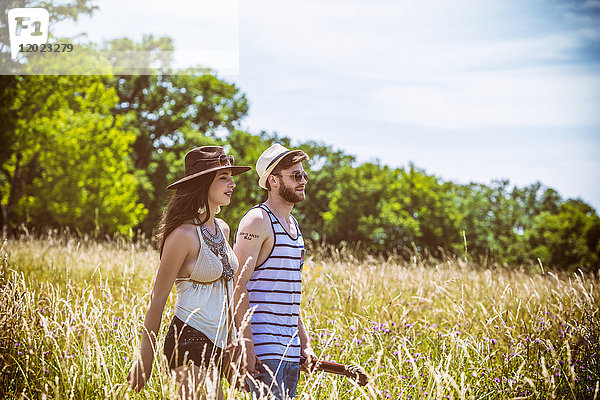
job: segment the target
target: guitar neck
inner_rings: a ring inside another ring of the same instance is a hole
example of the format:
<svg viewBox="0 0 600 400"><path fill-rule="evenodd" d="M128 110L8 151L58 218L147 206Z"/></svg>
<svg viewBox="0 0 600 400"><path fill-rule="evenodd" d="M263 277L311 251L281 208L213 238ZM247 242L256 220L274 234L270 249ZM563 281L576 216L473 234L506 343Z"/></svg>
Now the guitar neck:
<svg viewBox="0 0 600 400"><path fill-rule="evenodd" d="M353 366L349 366L335 362L313 359L311 364L311 368L315 368L315 370L344 376L352 378L357 381L358 381L361 386L365 386L368 381L366 374L362 370L358 368ZM301 364L305 362L306 358L301 356L300 361Z"/></svg>
<svg viewBox="0 0 600 400"><path fill-rule="evenodd" d="M347 369L346 365L341 364L333 362L320 360L314 360L312 363L317 365L317 369L325 372L348 376L349 373ZM302 356L300 363L302 363L306 360Z"/></svg>

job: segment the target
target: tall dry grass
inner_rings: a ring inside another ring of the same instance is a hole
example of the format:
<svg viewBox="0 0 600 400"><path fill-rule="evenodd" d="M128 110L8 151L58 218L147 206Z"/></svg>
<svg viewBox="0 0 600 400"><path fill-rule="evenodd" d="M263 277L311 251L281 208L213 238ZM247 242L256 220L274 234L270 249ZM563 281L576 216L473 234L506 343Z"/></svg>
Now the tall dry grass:
<svg viewBox="0 0 600 400"><path fill-rule="evenodd" d="M483 269L461 258L436 261L414 258L410 263L379 259L357 260L348 250L315 251L304 265L303 317L317 354L324 359L362 366L370 376L370 385L361 388L348 379L321 373L302 376L297 399L485 399L598 398L600 371L599 277L589 274L538 273L506 268ZM52 398L63 399L96 398L172 398L176 388L163 363L157 359L150 383L138 396L129 390L124 380L139 344L141 327L158 258L151 247L122 241L100 242L85 238L79 239L54 232L42 238L27 237L3 243L0 276L0 398ZM172 315L174 293L169 300L163 322L163 334ZM226 398L250 399L248 395L227 389Z"/></svg>

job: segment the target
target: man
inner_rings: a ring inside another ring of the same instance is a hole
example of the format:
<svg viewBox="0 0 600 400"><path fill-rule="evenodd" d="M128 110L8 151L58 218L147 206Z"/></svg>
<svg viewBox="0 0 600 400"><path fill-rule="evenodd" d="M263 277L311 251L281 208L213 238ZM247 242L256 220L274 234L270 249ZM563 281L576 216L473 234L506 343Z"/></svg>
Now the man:
<svg viewBox="0 0 600 400"><path fill-rule="evenodd" d="M234 298L236 308L235 319L238 327L242 326L247 313L251 314L250 324L246 324L243 334L246 345L247 371L254 376L249 385L255 398L268 394L278 399L294 398L298 381L300 355L307 358L301 369L306 370L314 354L300 315L301 275L305 252L303 239L297 221L291 214L294 204L304 200L308 175L301 164L309 158L302 150L290 150L279 144L274 144L262 153L257 162L256 167L259 178L259 186L268 192L267 201L249 210L240 221L234 251L242 267L237 271Z"/></svg>

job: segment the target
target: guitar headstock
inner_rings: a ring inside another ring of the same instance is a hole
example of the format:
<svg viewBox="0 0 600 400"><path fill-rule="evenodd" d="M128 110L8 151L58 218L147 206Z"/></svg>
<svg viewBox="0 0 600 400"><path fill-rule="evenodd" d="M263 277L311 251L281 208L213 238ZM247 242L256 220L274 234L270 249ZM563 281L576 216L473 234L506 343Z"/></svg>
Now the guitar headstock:
<svg viewBox="0 0 600 400"><path fill-rule="evenodd" d="M356 366L351 365L346 367L347 372L349 377L353 378L357 381L360 386L365 386L368 382L368 377L364 371L360 368Z"/></svg>

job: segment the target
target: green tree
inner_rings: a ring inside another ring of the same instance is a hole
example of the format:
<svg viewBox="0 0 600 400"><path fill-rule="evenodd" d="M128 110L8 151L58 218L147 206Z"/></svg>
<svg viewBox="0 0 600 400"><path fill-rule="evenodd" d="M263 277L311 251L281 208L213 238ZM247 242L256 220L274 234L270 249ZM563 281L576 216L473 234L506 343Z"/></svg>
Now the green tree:
<svg viewBox="0 0 600 400"><path fill-rule="evenodd" d="M400 182L401 186L397 194L398 198L401 199L402 209L412 216L419 226L419 230L416 240L416 244L426 250L431 254L437 256L446 251L457 252L462 248L462 242L460 226L462 216L455 206L448 185L433 175L429 175L424 171L411 164L408 169L402 171Z"/></svg>
<svg viewBox="0 0 600 400"><path fill-rule="evenodd" d="M569 200L561 205L558 212L554 214L546 210L535 216L533 225L526 235L533 256L539 258L546 267L572 268L581 267L591 268L598 271L600 262L600 219L596 213L590 206L579 200Z"/></svg>
<svg viewBox="0 0 600 400"><path fill-rule="evenodd" d="M479 184L460 185L451 187L452 194L459 213L463 216L460 228L466 234L468 251L470 255L486 265L490 262L513 262L523 255L519 249L522 233L520 226L521 219L521 211L516 200L512 196L508 180L495 180L490 186Z"/></svg>
<svg viewBox="0 0 600 400"><path fill-rule="evenodd" d="M352 243L361 242L373 250L382 250L386 239L383 226L375 226L380 218L381 214L380 209L385 199L388 195L387 190L394 180L388 168L372 163L367 163L355 168L348 166L339 169L333 177L337 184L331 194L328 211L323 212L324 227L327 243L338 244L342 242Z"/></svg>
<svg viewBox="0 0 600 400"><path fill-rule="evenodd" d="M295 207L294 214L301 224L304 237L317 243L324 241L326 237L324 227L323 214L328 211L332 193L340 182L336 178L338 171L352 166L355 161L354 157L325 144L312 141L308 141L292 147L301 149L311 157L304 167L309 174L309 182L306 190L307 194L306 199Z"/></svg>
<svg viewBox="0 0 600 400"><path fill-rule="evenodd" d="M408 170L394 169L374 163L366 163L355 168L349 167L341 168L335 177L337 184L332 193L328 211L323 213L328 241L335 244L342 242L361 242L370 250L379 252L402 251L412 248L414 244L418 250L434 255L440 255L440 249L454 250L460 245L459 215L453 207L451 198L436 177L429 175L411 165Z"/></svg>
<svg viewBox="0 0 600 400"><path fill-rule="evenodd" d="M117 115L132 115L127 119L129 128L138 133L132 148L133 169L139 182L139 197L150 213L140 226L145 233L150 233L158 224L168 193L166 186L183 171L183 155L191 148L208 144L219 143L235 129L248 110L248 105L245 97L234 84L228 83L212 75L160 75L118 76L107 78L107 85L116 88L119 100L113 111ZM143 45L149 47L168 49L171 42L148 37ZM114 46L124 46L121 41Z"/></svg>
<svg viewBox="0 0 600 400"><path fill-rule="evenodd" d="M524 235L532 226L534 217L544 211L556 212L562 200L553 189L545 187L538 182L522 188L510 187L508 180L498 180L489 185L471 183L467 185L447 184L459 212L462 216L461 230L465 232L469 254L483 264L496 263L521 264L531 261Z"/></svg>
<svg viewBox="0 0 600 400"><path fill-rule="evenodd" d="M18 114L12 147L7 158L2 160L2 175L0 188L5 226L26 222L34 226L69 226L85 231L118 232L125 233L142 219L146 212L142 204L137 203L137 184L134 177L128 173L128 155L136 133L124 129L125 117L114 117L110 112L117 100L114 90L106 88L99 78L84 76L73 77L57 76L18 76L17 96L10 108Z"/></svg>
<svg viewBox="0 0 600 400"><path fill-rule="evenodd" d="M488 194L490 189L486 185L474 183L464 185L451 183L447 183L448 192L452 197L456 208L461 217L460 229L465 236L467 243L467 250L469 255L475 258L485 266L495 253L500 249L495 246L495 236L490 228L491 224L491 220L494 215L490 210L490 199Z"/></svg>

